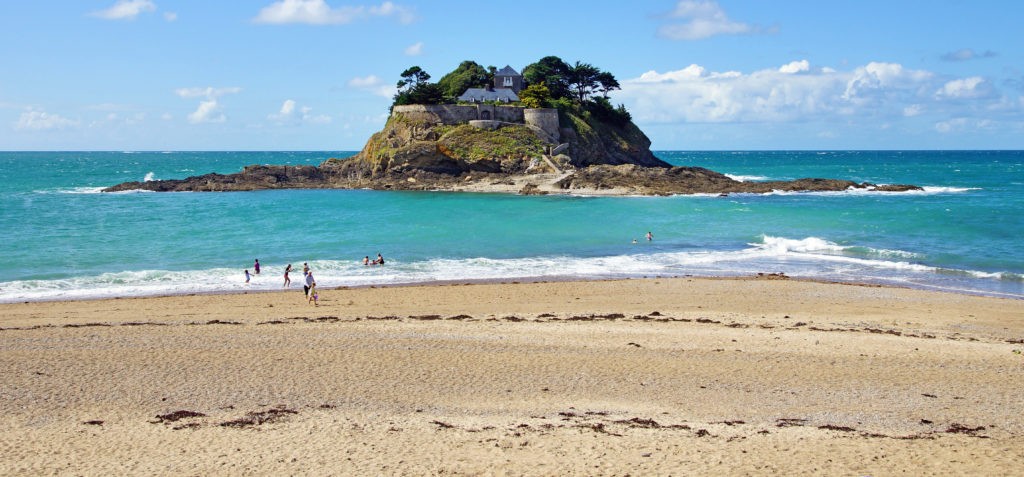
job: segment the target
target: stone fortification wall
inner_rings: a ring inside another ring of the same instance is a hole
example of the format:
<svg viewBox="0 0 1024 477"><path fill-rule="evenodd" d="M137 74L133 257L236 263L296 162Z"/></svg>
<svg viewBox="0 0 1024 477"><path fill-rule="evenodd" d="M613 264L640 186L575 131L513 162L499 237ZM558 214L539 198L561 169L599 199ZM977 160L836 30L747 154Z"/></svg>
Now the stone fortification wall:
<svg viewBox="0 0 1024 477"><path fill-rule="evenodd" d="M557 109L550 108L530 109L512 106L504 106L489 104L477 104L475 105L401 105L393 107L393 114L401 114L406 120L423 125L443 124L448 125L465 124L474 121L497 121L507 123L524 124L549 136L541 139L557 143L560 137L559 117Z"/></svg>
<svg viewBox="0 0 1024 477"><path fill-rule="evenodd" d="M540 108L538 109L526 109L523 111L525 124L535 127L540 129L549 135L551 139L557 142L560 136L560 126L558 110L553 108Z"/></svg>
<svg viewBox="0 0 1024 477"><path fill-rule="evenodd" d="M465 124L472 120L493 120L514 123L525 123L524 116L524 108L512 106L499 106L487 104L479 104L477 105L399 105L393 107L392 114L401 114L406 118L414 122L421 122L431 124Z"/></svg>
<svg viewBox="0 0 1024 477"><path fill-rule="evenodd" d="M459 124L466 123L471 120L479 119L476 106L448 105L398 105L393 107L392 114L402 114L405 118L414 122L421 122L431 124Z"/></svg>

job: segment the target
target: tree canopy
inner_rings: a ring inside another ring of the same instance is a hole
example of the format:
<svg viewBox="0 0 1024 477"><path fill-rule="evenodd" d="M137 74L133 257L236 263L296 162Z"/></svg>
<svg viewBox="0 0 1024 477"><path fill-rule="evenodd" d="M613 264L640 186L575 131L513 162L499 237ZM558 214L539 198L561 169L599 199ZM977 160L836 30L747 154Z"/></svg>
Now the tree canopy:
<svg viewBox="0 0 1024 477"><path fill-rule="evenodd" d="M438 81L438 85L445 97L453 100L465 92L468 88L479 88L486 87L490 82L493 75L488 72L484 67L473 61L468 60L462 62L455 70L447 74Z"/></svg>
<svg viewBox="0 0 1024 477"><path fill-rule="evenodd" d="M631 119L624 106L613 107L608 96L610 92L622 88L612 73L604 71L594 65L577 61L571 65L556 56L547 56L526 66L522 71L525 88L519 94L522 105L529 108L555 107L586 111L599 119L620 125L628 123ZM417 65L403 71L397 85L399 90L394 99L394 105L452 103L469 88L485 87L492 82L496 70L494 66L484 67L474 61L466 60L436 83L431 83L429 74Z"/></svg>
<svg viewBox="0 0 1024 477"><path fill-rule="evenodd" d="M578 103L582 104L589 100L594 94L600 94L605 98L610 91L621 89L619 84L612 73L603 71L588 63L582 63L578 61L572 66L555 56L547 56L536 62L525 67L523 71L524 80L528 85L543 84L548 88L552 98L556 100L566 98L571 99Z"/></svg>
<svg viewBox="0 0 1024 477"><path fill-rule="evenodd" d="M444 98L441 89L437 84L428 82L431 76L417 65L404 70L401 75L402 79L397 84L399 90L394 97L393 105L422 104L440 104L444 102Z"/></svg>

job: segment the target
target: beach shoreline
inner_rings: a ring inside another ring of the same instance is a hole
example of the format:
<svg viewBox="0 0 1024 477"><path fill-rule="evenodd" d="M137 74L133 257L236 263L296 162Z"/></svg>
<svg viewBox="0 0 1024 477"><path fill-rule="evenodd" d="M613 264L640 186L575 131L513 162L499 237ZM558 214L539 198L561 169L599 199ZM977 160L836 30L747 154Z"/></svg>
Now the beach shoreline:
<svg viewBox="0 0 1024 477"><path fill-rule="evenodd" d="M517 277L513 279L490 278L438 279L422 281L405 281L348 285L325 285L320 289L341 290L371 288L448 286L453 285L545 283L554 282L589 282L660 279L738 280L782 279L826 284L907 289L938 293L946 293L1016 300L1024 300L1024 296L995 290L950 288L935 284L920 283L898 284L886 279L864 280L849 280L792 276L788 275L784 272L737 272L733 274L706 275L698 274L633 276L628 277L616 276L598 276L583 278L576 276ZM274 293L283 293L300 289L301 283L293 282L292 286L287 288L275 287L258 287L242 289L167 291L110 296L110 291L95 295L86 294L75 297L50 297L26 299L22 298L0 299L0 305L22 303L95 301L143 298L160 298L182 296L224 295Z"/></svg>
<svg viewBox="0 0 1024 477"><path fill-rule="evenodd" d="M1024 463L1024 395L1024 301L880 286L840 284L764 276L759 279L656 278L623 280L466 283L322 289L319 306L308 305L298 289L244 294L212 294L0 305L0 361L6 371L0 381L0 473L5 475L127 473L170 474L250 473L594 475L636 473L852 474L1007 474Z"/></svg>

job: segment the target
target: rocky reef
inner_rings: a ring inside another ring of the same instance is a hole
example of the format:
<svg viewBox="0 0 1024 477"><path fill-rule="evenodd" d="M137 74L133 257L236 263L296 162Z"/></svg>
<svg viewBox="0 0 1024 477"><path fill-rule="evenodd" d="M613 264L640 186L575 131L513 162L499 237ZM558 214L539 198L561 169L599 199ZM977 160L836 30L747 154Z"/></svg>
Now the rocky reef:
<svg viewBox="0 0 1024 477"><path fill-rule="evenodd" d="M519 119L523 112L491 106L487 111L505 119L479 120L461 117L475 112L462 106L396 108L382 131L374 134L358 154L350 158L326 160L318 166L251 165L234 174L209 174L182 179L123 183L104 190L110 192L133 190L166 191L246 191L269 189L360 189L495 192L529 194L641 195L760 193L775 191L839 191L855 188L884 192L921 189L911 185L877 185L834 179L801 179L792 181L740 182L719 173L699 167L674 167L656 158L650 150L650 140L630 121L618 124L600 120L582 111L535 110L540 122Z"/></svg>

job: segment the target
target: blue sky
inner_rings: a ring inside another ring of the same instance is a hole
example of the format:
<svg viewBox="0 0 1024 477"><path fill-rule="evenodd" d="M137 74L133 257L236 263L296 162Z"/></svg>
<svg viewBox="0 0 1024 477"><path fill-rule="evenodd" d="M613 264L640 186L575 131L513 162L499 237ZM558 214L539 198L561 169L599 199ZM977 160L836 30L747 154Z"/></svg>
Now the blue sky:
<svg viewBox="0 0 1024 477"><path fill-rule="evenodd" d="M417 64L438 79L463 60L518 69L547 55L590 63L614 74L622 84L612 101L625 104L658 150L798 149L1024 149L1024 7L1013 1L712 1L649 0L644 2L519 0L511 2L292 0L205 1L195 0L42 0L7 2L0 9L0 150L358 150L383 124L400 71Z"/></svg>

